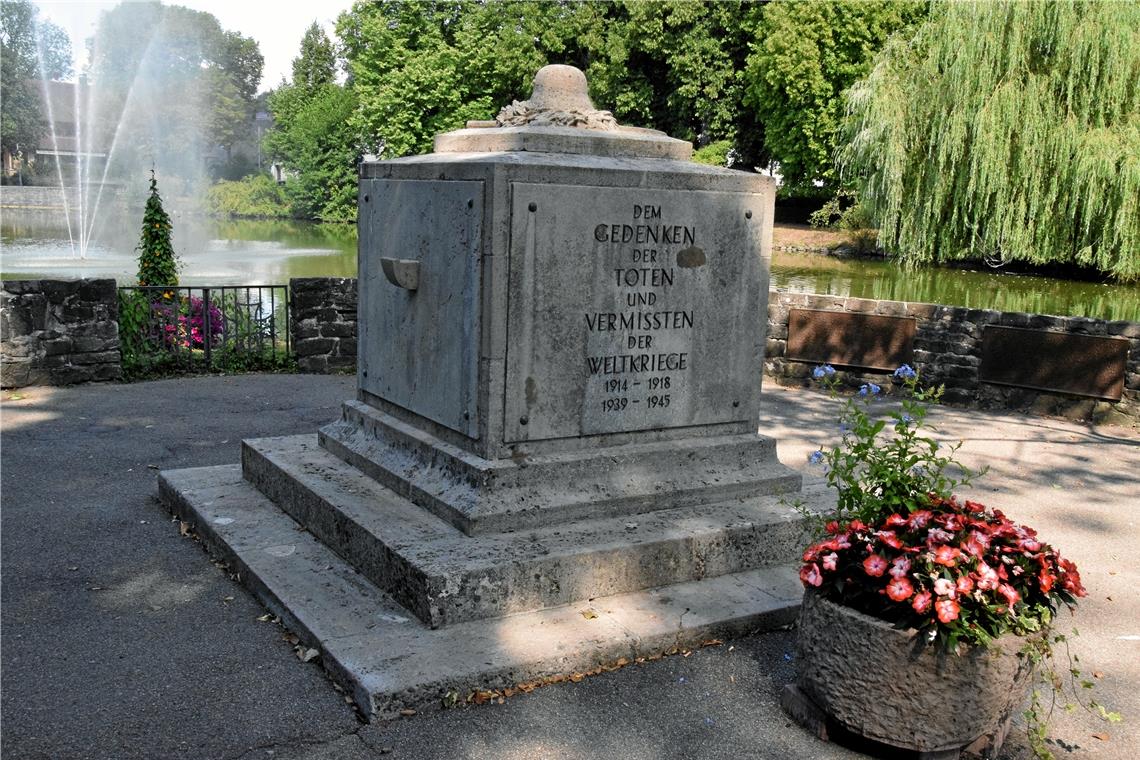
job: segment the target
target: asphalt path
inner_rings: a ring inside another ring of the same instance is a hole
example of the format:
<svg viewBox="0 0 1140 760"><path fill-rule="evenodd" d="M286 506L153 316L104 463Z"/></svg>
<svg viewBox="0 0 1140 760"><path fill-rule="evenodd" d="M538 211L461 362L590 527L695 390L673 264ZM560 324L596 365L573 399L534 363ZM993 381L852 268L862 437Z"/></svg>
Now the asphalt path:
<svg viewBox="0 0 1140 760"><path fill-rule="evenodd" d="M862 754L818 741L788 721L777 705L780 688L794 677L794 631L760 634L580 681L550 686L494 704L435 710L385 723L363 724L315 663L299 662L279 625L257 619L265 612L243 587L212 562L194 539L183 536L155 497L156 470L237 462L240 438L310 432L336 416L340 401L353 395L353 378L341 376L247 375L4 392L0 415L0 721L0 753L5 758L431 758L849 758ZM1073 621L1082 633L1072 646L1102 701L1126 714L1126 723L1106 727L1079 710L1054 721L1054 752L1061 757L1134 758L1140 741L1140 576L1135 562L1140 485L1140 434L1131 430L1020 416L947 409L936 413L942 436L966 441L961 454L969 464L988 464L992 471L970 494L1031 525L1080 565L1090 594ZM807 454L834 435L837 403L817 393L773 388L766 392L760 429L779 438L783 460L808 472ZM1016 730L1002 756L1010 760L1027 757L1025 742Z"/></svg>

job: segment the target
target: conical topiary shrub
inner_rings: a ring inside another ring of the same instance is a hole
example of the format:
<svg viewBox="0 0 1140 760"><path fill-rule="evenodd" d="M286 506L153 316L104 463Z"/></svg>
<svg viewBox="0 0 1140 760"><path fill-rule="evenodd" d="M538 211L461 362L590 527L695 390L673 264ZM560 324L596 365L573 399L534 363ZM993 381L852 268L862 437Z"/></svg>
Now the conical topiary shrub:
<svg viewBox="0 0 1140 760"><path fill-rule="evenodd" d="M177 270L178 266L172 242L172 224L168 215L165 211L157 187L157 180L152 169L150 183L150 196L145 205L140 241L137 249L139 253L139 266L137 277L139 286L174 286L178 284Z"/></svg>

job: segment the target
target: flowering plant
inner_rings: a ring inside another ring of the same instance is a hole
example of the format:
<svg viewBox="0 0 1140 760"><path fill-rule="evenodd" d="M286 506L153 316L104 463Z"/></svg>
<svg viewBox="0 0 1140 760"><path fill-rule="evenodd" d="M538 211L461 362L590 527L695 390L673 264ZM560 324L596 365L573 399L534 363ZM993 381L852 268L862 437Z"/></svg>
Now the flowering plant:
<svg viewBox="0 0 1140 760"><path fill-rule="evenodd" d="M984 645L1007 631L1025 635L1046 628L1059 604L1073 605L1085 592L1075 566L1037 538L1034 530L1013 523L1000 512L971 501L959 502L951 491L979 474L953 461L958 445L945 446L923 434L929 402L939 400L942 389L923 389L917 371L905 364L892 374L904 393L900 404L883 415L873 414L871 406L883 391L879 385L865 383L854 398L848 399L840 416L841 444L827 451L820 449L811 456L812 463L826 463L828 483L838 491L837 511L826 527L827 537L809 546L803 556L801 580L830 599L906 628L915 628L952 649L960 643ZM837 388L836 370L827 365L816 368L812 374L834 393Z"/></svg>
<svg viewBox="0 0 1140 760"><path fill-rule="evenodd" d="M943 389L923 389L917 371L904 364L891 377L904 393L898 405L875 411L871 406L883 395L880 385L864 383L853 398L848 398L840 415L841 442L831 449L819 449L809 457L812 464L827 466L827 482L838 491L836 511L822 519L824 535L804 551L800 577L805 586L832 601L905 628L921 630L927 639L955 652L968 645L987 645L1007 632L1027 637L1021 654L1042 667L1042 679L1056 698L1063 685L1053 661L1052 645L1068 640L1050 629L1059 606L1071 607L1086 593L1076 566L1038 538L1035 530L1012 522L1000 511L953 497L953 490L980 475L953 460L960 443L947 446L923 434L929 403L939 401ZM1046 712L1035 689L1027 716L1031 746L1040 757L1051 757L1045 745ZM815 368L812 375L835 395L839 385L836 370L826 365ZM1091 699L1086 707L1110 722L1121 719ZM1067 669L1075 688L1080 677L1072 657ZM1080 679L1079 687L1089 689L1093 683Z"/></svg>
<svg viewBox="0 0 1140 760"><path fill-rule="evenodd" d="M827 523L828 538L810 545L804 553L800 579L833 600L902 627L923 630L931 640L940 639L953 649L961 642L985 644L1008 631L1024 635L1039 631L1049 624L1059 603L1074 605L1076 597L1086 595L1077 568L1048 545L1039 541L1034 530L1013 523L998 510L988 510L982 504L931 495L925 507L908 513L893 512L880 523L870 526L858 519Z"/></svg>
<svg viewBox="0 0 1140 760"><path fill-rule="evenodd" d="M159 300L152 303L153 320L160 332L160 338L166 348L178 347L182 348L201 349L205 348L207 340L205 319L207 311L203 298L191 296L187 302L179 299L172 302ZM225 332L225 317L216 304L210 303L208 310L210 320L208 341L211 347L216 345Z"/></svg>

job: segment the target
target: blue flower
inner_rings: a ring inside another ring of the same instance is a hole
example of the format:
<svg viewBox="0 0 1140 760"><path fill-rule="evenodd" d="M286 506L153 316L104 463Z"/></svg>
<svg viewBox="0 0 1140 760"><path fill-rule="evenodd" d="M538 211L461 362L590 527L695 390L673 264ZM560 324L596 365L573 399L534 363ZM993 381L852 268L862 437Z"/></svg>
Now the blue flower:
<svg viewBox="0 0 1140 760"><path fill-rule="evenodd" d="M836 371L831 365L819 365L813 369L812 375L814 379L821 379L835 375Z"/></svg>
<svg viewBox="0 0 1140 760"><path fill-rule="evenodd" d="M821 463L824 457L822 450L817 450L810 455L808 460L810 464L815 465Z"/></svg>
<svg viewBox="0 0 1140 760"><path fill-rule="evenodd" d="M911 415L903 413L901 420L904 424L909 424L915 420Z"/></svg>
<svg viewBox="0 0 1140 760"><path fill-rule="evenodd" d="M899 379L911 379L917 377L917 373L909 364L904 364L897 368L893 373L893 377Z"/></svg>
<svg viewBox="0 0 1140 760"><path fill-rule="evenodd" d="M864 397L869 394L873 396L879 394L881 390L880 386L873 383L869 383L861 386L858 395Z"/></svg>

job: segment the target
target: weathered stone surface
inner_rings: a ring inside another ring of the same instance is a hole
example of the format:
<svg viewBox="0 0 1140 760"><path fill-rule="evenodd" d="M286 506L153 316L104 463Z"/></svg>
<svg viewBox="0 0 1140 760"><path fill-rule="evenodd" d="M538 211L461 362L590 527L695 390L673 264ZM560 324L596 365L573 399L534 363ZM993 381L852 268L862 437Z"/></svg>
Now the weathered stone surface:
<svg viewBox="0 0 1140 760"><path fill-rule="evenodd" d="M322 373L332 370L344 370L356 365L357 306L357 278L295 278L290 280L291 306L291 332L299 369L303 372Z"/></svg>
<svg viewBox="0 0 1140 760"><path fill-rule="evenodd" d="M1056 404L1046 400L1033 408L1034 400L1045 388L1074 390L1072 376L1083 377L1091 374L1080 367L1089 359L1080 352L1065 372L1068 379L1062 387L1061 378L1037 378L1031 391L1010 386L1001 391L979 381L984 334L995 326L1028 328L1031 324L1047 328L1063 340L1097 340L1097 336L1112 336L1129 344L1125 358L1122 394L1118 365L1111 397L1120 396L1111 419L1140 419L1135 407L1124 394L1140 389L1140 336L1140 323L1002 312L992 310L880 301L873 301L875 314L904 314L917 320L912 361L929 383L946 383L945 401L994 407L1059 411ZM804 294L773 293L768 313L768 335L782 339L785 335L793 306L848 314L854 300ZM810 380L810 364L781 358L788 350L778 340L769 340L767 369L781 383L802 384ZM1074 404L1063 411L1067 416L1085 410L1098 419L1108 419L1109 415L1084 404ZM876 379L842 373L845 381ZM1039 352L1038 358L1056 359L1049 352Z"/></svg>
<svg viewBox="0 0 1140 760"><path fill-rule="evenodd" d="M107 370L106 365L118 368L120 363L117 319L118 307L117 293L114 279L58 281L49 280L3 281L0 292L0 386L17 387L33 384L69 384L120 376L120 370Z"/></svg>
<svg viewBox="0 0 1140 760"><path fill-rule="evenodd" d="M163 473L159 477L160 494L172 512L188 522L216 556L227 562L245 585L307 645L320 649L320 663L347 691L366 719L396 718L400 709L436 706L449 690L500 688L543 677L583 671L624 658L656 655L669 648L692 646L709 639L772 629L793 622L803 590L793 568L773 567L713 577L667 587L583 600L578 604L430 629L247 484L236 465Z"/></svg>
<svg viewBox="0 0 1140 760"><path fill-rule="evenodd" d="M807 593L801 609L797 645L797 687L813 703L851 732L892 746L924 752L935 752L960 749L998 730L1026 697L1033 670L1017 655L1024 642L1020 637L1005 636L986 648L976 647L961 657L926 646L916 630L898 631L890 624L826 600L816 593Z"/></svg>
<svg viewBox="0 0 1140 760"><path fill-rule="evenodd" d="M243 450L244 477L324 542L338 547L338 553L427 624L437 626L554 606L593 596L606 595L742 571L766 565L792 563L807 536L800 514L775 496L755 494L716 503L691 503L633 515L598 507L595 516L548 527L529 527L517 519L511 532L467 536L318 447L313 436L244 441ZM529 489L540 493L544 469L539 464L540 475ZM823 494L805 498L821 510Z"/></svg>
<svg viewBox="0 0 1140 760"><path fill-rule="evenodd" d="M362 403L349 401L342 407L342 419L320 429L320 446L468 534L535 527L571 520L636 513L763 494L791 493L799 490L803 478L775 460L775 442L754 433L693 438L680 447L674 440L641 442L488 460Z"/></svg>

